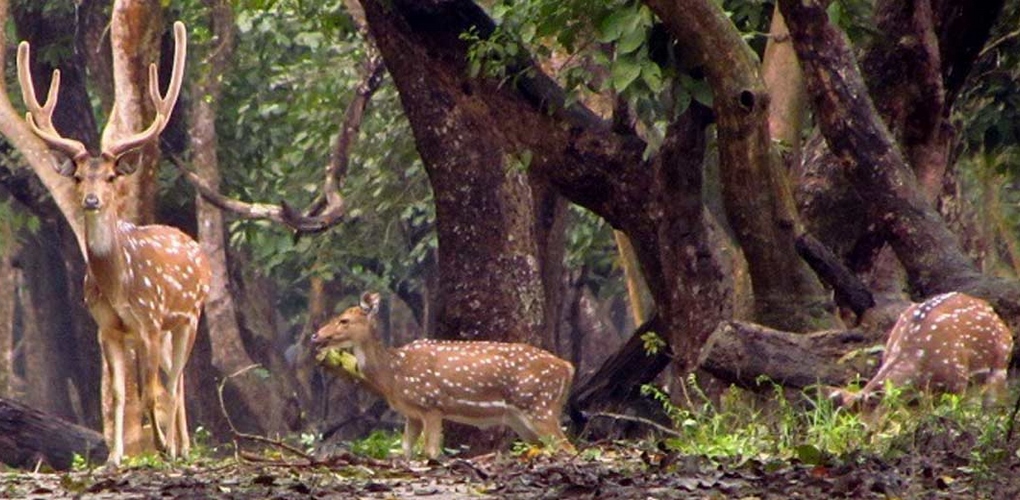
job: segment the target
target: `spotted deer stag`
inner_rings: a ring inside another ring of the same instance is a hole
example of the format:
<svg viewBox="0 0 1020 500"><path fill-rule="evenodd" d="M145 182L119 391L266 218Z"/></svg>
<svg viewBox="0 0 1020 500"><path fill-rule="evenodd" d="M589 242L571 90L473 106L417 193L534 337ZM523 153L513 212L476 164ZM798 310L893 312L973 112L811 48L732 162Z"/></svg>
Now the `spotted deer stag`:
<svg viewBox="0 0 1020 500"><path fill-rule="evenodd" d="M1012 332L986 301L958 292L952 292L933 297L920 304L913 304L901 313L887 339L882 365L861 391L854 393L839 389L832 396L847 407L867 402L882 391L887 382L898 387L909 387L923 392L944 393L963 393L971 383L979 385L987 403L995 402L1005 394L1007 368L1013 345Z"/></svg>
<svg viewBox="0 0 1020 500"><path fill-rule="evenodd" d="M400 348L386 348L379 339L376 324L379 294L365 293L359 306L349 308L315 333L311 340L317 350L352 349L365 382L371 389L384 397L392 408L406 417L402 446L406 457L410 458L419 435L424 431L425 451L429 458L436 458L440 453L443 419L483 428L496 425L508 425L525 441L536 443L542 438L551 439L553 444L569 451L573 449L560 427L559 420L575 372L572 364L538 348L526 344L473 341L445 341L419 340Z"/></svg>
<svg viewBox="0 0 1020 500"><path fill-rule="evenodd" d="M174 25L175 51L171 80L165 96L160 93L155 63L150 66L148 90L157 114L146 130L123 137L111 132L116 105L102 138L100 155L94 157L81 142L61 136L51 120L57 103L60 80L59 70L54 70L45 105L38 102L29 68L29 43L20 42L17 57L18 77L28 112L25 119L32 130L52 149L64 154L71 160L58 167L59 174L73 179L84 218L87 266L84 284L86 305L99 327L98 338L110 387L104 384L104 401L112 401L112 435L108 433L109 464L118 465L124 453L125 365L128 360L128 349L134 349L138 359L143 408L149 418L156 446L172 458L189 453L189 442L184 396L183 371L194 343L202 305L208 291L211 273L206 257L195 241L175 228L159 225L137 226L118 218L116 186L118 179L133 172L132 166L119 160L126 154L155 140L167 124L181 88L186 55L186 32L180 21ZM104 413L104 428L110 429L109 416ZM166 386L161 382L161 369L166 378Z"/></svg>

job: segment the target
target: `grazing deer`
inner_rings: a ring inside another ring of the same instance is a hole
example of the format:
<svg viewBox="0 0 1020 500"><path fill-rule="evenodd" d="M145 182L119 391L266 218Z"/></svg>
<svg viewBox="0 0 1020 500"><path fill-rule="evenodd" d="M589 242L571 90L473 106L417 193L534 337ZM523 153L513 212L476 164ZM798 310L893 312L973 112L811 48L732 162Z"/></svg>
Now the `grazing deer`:
<svg viewBox="0 0 1020 500"><path fill-rule="evenodd" d="M848 407L866 401L877 393L881 392L887 381L896 386L908 386L924 392L940 392L963 393L972 381L981 386L987 404L1005 395L1007 368L1013 345L1012 333L986 301L958 292L952 292L932 297L920 304L913 304L900 314L888 337L881 367L858 394L839 389L832 396Z"/></svg>
<svg viewBox="0 0 1020 500"><path fill-rule="evenodd" d="M574 451L560 427L559 420L574 373L574 365L545 351L526 344L473 341L444 341L420 340L399 348L386 349L379 339L376 322L380 295L365 292L359 306L349 308L313 335L311 341L318 351L352 348L363 379L370 388L384 397L392 408L406 417L402 446L405 457L410 458L419 435L424 431L426 455L430 458L438 457L440 451L443 419L483 428L495 425L509 425L522 439L534 443L543 438L552 438L557 446Z"/></svg>
<svg viewBox="0 0 1020 500"><path fill-rule="evenodd" d="M85 303L99 327L98 337L110 387L102 387L112 395L112 433L107 463L118 466L124 453L125 365L129 348L134 348L140 363L142 403L149 417L156 445L171 457L188 455L189 441L184 398L183 371L195 340L202 305L208 292L211 273L207 258L195 241L175 228L158 225L136 226L118 218L116 184L119 177L133 173L132 165L119 161L123 155L155 140L167 124L181 88L186 55L186 33L182 22L174 24L175 54L171 79L165 98L159 91L156 64L149 67L149 92L157 113L147 130L124 137L114 137L109 123L103 134L100 156L92 156L81 142L60 136L51 119L57 103L60 80L59 70L54 71L46 102L39 105L29 69L29 43L20 42L17 57L18 77L28 112L25 119L30 127L49 147L71 158L57 169L61 175L73 178L84 217L87 269L84 283ZM160 380L160 368L166 371L168 393ZM113 109L110 124L118 110Z"/></svg>

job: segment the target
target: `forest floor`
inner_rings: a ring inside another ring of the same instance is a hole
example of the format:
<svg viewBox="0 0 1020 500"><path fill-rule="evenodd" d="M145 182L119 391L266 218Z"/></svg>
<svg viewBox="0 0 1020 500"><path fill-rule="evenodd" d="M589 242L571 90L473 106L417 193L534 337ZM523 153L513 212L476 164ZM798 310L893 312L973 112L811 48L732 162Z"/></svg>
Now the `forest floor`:
<svg viewBox="0 0 1020 500"><path fill-rule="evenodd" d="M975 460L976 437L931 425L911 435L910 453L881 458L870 456L821 457L811 466L797 459L739 462L663 453L652 442L608 443L585 446L577 456L499 453L470 459L448 458L438 462L369 459L345 453L319 463L265 462L231 459L202 465L131 467L112 473L99 469L57 473L4 472L0 477L0 498L281 498L402 498L445 499L490 498L550 499L567 498L642 499L702 498L781 499L800 498L1020 498L1020 459L1015 452Z"/></svg>

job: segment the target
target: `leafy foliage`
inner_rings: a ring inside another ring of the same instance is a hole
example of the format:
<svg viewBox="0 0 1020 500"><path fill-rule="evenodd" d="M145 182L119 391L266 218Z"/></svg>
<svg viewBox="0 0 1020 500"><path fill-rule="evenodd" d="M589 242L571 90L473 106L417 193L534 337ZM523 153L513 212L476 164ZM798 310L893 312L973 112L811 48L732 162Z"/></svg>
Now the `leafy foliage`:
<svg viewBox="0 0 1020 500"><path fill-rule="evenodd" d="M878 408L868 415L838 407L815 391L802 393L797 402L791 402L778 384L773 397L766 402L740 390L729 390L717 405L700 391L695 377L691 374L681 392L687 396L682 406L678 405L662 390L650 385L642 386L642 393L659 403L680 435L665 439L665 446L684 454L701 455L716 459L756 460L797 459L813 465L823 465L838 458L850 460L863 453L889 457L913 453L917 444L914 440L918 431L940 425L950 427L974 437L986 452L972 457L974 466L987 465L1001 450L1008 423L1006 411L990 412L984 410L978 398L964 398L956 395L926 396L917 401L905 397L901 388L886 387L885 395Z"/></svg>
<svg viewBox="0 0 1020 500"><path fill-rule="evenodd" d="M224 79L224 91L217 123L224 190L233 197L304 207L318 195L344 112L359 79L366 48L339 1L320 3L289 0L243 2L236 8L238 33L233 66ZM348 208L346 223L318 235L296 239L283 229L262 221L236 221L230 224L231 244L249 250L257 266L278 281L283 315L293 322L301 322L306 307L301 284L314 274L327 280L342 275L349 286L384 288L391 281L409 278L435 248L434 213L429 187L393 86L387 83L373 97L351 155L349 171L341 191Z"/></svg>
<svg viewBox="0 0 1020 500"><path fill-rule="evenodd" d="M392 455L400 453L401 443L401 435L393 431L375 430L363 439L357 440L350 443L351 452L357 455L378 459L384 459L388 458Z"/></svg>

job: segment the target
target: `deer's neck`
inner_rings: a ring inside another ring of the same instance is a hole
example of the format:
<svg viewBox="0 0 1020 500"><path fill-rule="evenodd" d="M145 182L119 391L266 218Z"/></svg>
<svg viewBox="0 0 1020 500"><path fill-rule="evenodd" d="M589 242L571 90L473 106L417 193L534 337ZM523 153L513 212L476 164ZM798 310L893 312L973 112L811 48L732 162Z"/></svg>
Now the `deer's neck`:
<svg viewBox="0 0 1020 500"><path fill-rule="evenodd" d="M392 393L394 385L394 370L392 356L387 348L377 338L373 338L368 341L355 345L353 351L366 382L372 389L387 397Z"/></svg>
<svg viewBox="0 0 1020 500"><path fill-rule="evenodd" d="M120 229L116 214L111 211L85 211L84 223L86 239L86 249L89 269L104 292L111 293L119 288L120 278L126 274L126 266L124 254L122 250Z"/></svg>

